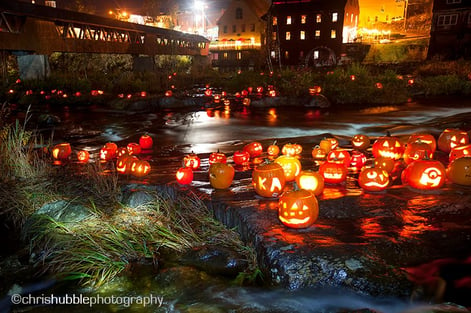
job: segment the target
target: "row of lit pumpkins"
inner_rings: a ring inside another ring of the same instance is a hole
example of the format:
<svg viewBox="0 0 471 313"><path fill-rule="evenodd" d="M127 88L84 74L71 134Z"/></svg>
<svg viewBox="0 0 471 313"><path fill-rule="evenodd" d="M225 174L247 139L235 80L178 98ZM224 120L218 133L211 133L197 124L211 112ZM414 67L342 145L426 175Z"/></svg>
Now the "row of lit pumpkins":
<svg viewBox="0 0 471 313"><path fill-rule="evenodd" d="M110 142L106 143L99 151L99 158L103 161L108 161L116 159L116 171L122 174L130 174L137 177L147 176L151 172L151 167L148 161L137 158L137 155L141 154L149 153L152 151L153 143L153 138L146 133L139 138L139 143L131 142L125 147L118 147L116 143ZM55 164L60 164L69 159L72 154L72 149L70 143L61 143L54 146L52 150L52 154ZM79 150L76 155L78 163L88 163L90 158L90 153L86 150Z"/></svg>

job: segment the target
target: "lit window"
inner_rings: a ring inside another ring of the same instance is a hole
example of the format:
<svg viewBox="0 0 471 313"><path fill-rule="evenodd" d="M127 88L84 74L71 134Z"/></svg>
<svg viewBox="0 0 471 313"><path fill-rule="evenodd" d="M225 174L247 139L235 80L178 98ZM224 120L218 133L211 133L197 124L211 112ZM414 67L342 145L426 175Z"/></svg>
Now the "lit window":
<svg viewBox="0 0 471 313"><path fill-rule="evenodd" d="M287 16L286 23L287 25L291 25L292 20L291 17L292 16Z"/></svg>
<svg viewBox="0 0 471 313"><path fill-rule="evenodd" d="M272 20L272 25L275 26L277 25L277 18L275 15Z"/></svg>
<svg viewBox="0 0 471 313"><path fill-rule="evenodd" d="M286 40L290 40L291 36L291 33L290 32L286 32L285 40L286 38Z"/></svg>
<svg viewBox="0 0 471 313"><path fill-rule="evenodd" d="M271 58L274 58L272 59L276 58L276 52L272 50L270 53Z"/></svg>
<svg viewBox="0 0 471 313"><path fill-rule="evenodd" d="M320 30L316 30L315 33L315 39L319 39L320 37Z"/></svg>
<svg viewBox="0 0 471 313"><path fill-rule="evenodd" d="M243 12L242 8L236 8L235 14L235 18L238 19L243 19Z"/></svg>
<svg viewBox="0 0 471 313"><path fill-rule="evenodd" d="M332 29L331 32L331 38L336 38L336 30Z"/></svg>
<svg viewBox="0 0 471 313"><path fill-rule="evenodd" d="M319 59L319 51L317 50L315 50L313 56L314 59Z"/></svg>
<svg viewBox="0 0 471 313"><path fill-rule="evenodd" d="M321 23L322 19L321 18L321 14L317 14L316 17L316 23Z"/></svg>
<svg viewBox="0 0 471 313"><path fill-rule="evenodd" d="M338 18L338 13L334 12L336 13L332 13L332 22L337 22Z"/></svg>
<svg viewBox="0 0 471 313"><path fill-rule="evenodd" d="M276 32L272 32L272 40L274 40L274 42L277 38L277 33Z"/></svg>
<svg viewBox="0 0 471 313"><path fill-rule="evenodd" d="M236 60L241 60L242 57L241 52L237 52L236 58L238 59Z"/></svg>
<svg viewBox="0 0 471 313"><path fill-rule="evenodd" d="M305 15L301 15L301 24L306 24L306 22L307 16Z"/></svg>
<svg viewBox="0 0 471 313"><path fill-rule="evenodd" d="M223 55L223 58L226 59L228 58L228 54L226 51Z"/></svg>
<svg viewBox="0 0 471 313"><path fill-rule="evenodd" d="M458 18L458 14L450 14L448 15L440 15L438 18L437 26L443 26L456 25L457 23Z"/></svg>
<svg viewBox="0 0 471 313"><path fill-rule="evenodd" d="M305 31L300 31L300 38L301 40L305 40Z"/></svg>
<svg viewBox="0 0 471 313"><path fill-rule="evenodd" d="M284 54L285 59L289 59L289 52L287 51L285 51Z"/></svg>

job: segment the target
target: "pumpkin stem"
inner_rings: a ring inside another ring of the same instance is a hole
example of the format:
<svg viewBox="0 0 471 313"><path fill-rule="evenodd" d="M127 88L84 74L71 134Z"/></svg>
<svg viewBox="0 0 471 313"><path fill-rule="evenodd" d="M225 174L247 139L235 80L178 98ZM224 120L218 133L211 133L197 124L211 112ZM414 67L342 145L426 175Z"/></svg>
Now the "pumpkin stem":
<svg viewBox="0 0 471 313"><path fill-rule="evenodd" d="M387 130L386 133L386 137L391 137L391 134L389 130Z"/></svg>

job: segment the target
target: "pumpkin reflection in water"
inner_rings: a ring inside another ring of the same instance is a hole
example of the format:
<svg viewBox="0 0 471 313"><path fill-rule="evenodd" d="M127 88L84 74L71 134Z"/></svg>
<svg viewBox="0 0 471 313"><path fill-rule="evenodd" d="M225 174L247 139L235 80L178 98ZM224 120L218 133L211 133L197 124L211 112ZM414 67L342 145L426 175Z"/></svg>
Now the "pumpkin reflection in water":
<svg viewBox="0 0 471 313"><path fill-rule="evenodd" d="M444 166L441 162L437 160L424 159L420 160L414 161L407 166L403 171L401 175L402 182L414 188L424 190L430 190L439 188L443 186L445 182L446 178L446 171Z"/></svg>
<svg viewBox="0 0 471 313"><path fill-rule="evenodd" d="M384 190L388 187L389 183L389 174L384 170L380 168L363 168L359 175L358 182L361 188L368 191L380 191Z"/></svg>
<svg viewBox="0 0 471 313"><path fill-rule="evenodd" d="M283 155L276 158L274 162L280 164L283 169L286 181L291 181L295 180L296 176L298 176L302 169L300 161L296 158L296 157L292 156Z"/></svg>
<svg viewBox="0 0 471 313"><path fill-rule="evenodd" d="M324 180L323 176L319 173L311 170L305 170L300 172L300 173L296 178L296 182L299 188L302 189L307 190L311 192L315 195L319 195L323 192L324 186Z"/></svg>
<svg viewBox="0 0 471 313"><path fill-rule="evenodd" d="M306 228L312 225L317 220L319 212L318 202L315 196L310 192L306 190L299 190L295 191L287 192L281 196L279 201L278 216L281 222L286 226L292 228Z"/></svg>
<svg viewBox="0 0 471 313"><path fill-rule="evenodd" d="M252 173L252 183L254 187L255 192L260 196L269 198L272 197L277 197L283 191L285 184L286 179L284 173L282 166L277 163L267 163L259 166L254 169Z"/></svg>

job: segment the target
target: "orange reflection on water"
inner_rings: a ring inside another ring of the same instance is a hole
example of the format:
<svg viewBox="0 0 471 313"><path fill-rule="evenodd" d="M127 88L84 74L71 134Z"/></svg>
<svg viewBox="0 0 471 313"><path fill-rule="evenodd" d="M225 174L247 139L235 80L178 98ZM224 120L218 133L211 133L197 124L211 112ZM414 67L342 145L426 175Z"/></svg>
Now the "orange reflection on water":
<svg viewBox="0 0 471 313"><path fill-rule="evenodd" d="M364 237L368 238L377 237L375 238L384 237L384 230L380 223L378 223L378 219L376 217L373 217L369 218L364 218L361 222L360 227L364 234Z"/></svg>
<svg viewBox="0 0 471 313"><path fill-rule="evenodd" d="M278 199L267 199L265 200L261 200L260 199L258 208L261 210L278 210Z"/></svg>
<svg viewBox="0 0 471 313"><path fill-rule="evenodd" d="M276 122L277 118L278 118L277 114L277 110L274 108L270 108L268 112L267 120L272 123Z"/></svg>
<svg viewBox="0 0 471 313"><path fill-rule="evenodd" d="M347 195L347 191L345 187L346 186L338 186L340 187L334 186L325 186L322 193L322 198L325 199L335 199L343 197Z"/></svg>
<svg viewBox="0 0 471 313"><path fill-rule="evenodd" d="M431 207L439 204L439 199L433 195L417 195L417 196L409 200L406 208L401 211L401 215L403 222L403 226L399 234L401 237L408 238L412 238L417 236L426 231L437 230L437 228L433 226L429 223L428 219L421 215L421 213L427 213Z"/></svg>

